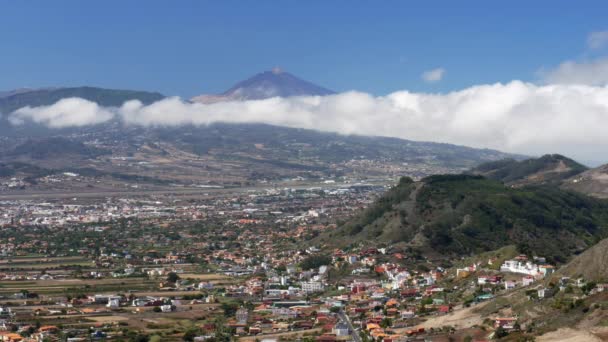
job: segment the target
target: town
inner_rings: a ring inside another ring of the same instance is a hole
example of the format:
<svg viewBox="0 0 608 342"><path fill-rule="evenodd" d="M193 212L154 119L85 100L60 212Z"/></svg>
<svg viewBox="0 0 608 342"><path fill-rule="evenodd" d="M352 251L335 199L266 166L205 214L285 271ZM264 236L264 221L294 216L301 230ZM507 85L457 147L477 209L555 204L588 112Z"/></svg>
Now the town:
<svg viewBox="0 0 608 342"><path fill-rule="evenodd" d="M464 319L453 318L518 289L525 289L530 301L542 300L573 286L586 293L603 291L608 284L590 284L581 279L561 278L559 283L549 287L542 281L556 270L541 256L518 255L512 249L483 260L454 260L453 265L422 258L403 246L354 244L328 251L317 239L365 208L386 190L386 186L363 184L334 184L328 181L325 186L190 193L150 194L98 198L16 199L2 201L0 241L0 335L4 341L86 341L90 340L177 341L256 341L300 340L305 341L422 341L431 337L433 341L456 339L475 341L528 329L516 316L489 315L475 324Z"/></svg>

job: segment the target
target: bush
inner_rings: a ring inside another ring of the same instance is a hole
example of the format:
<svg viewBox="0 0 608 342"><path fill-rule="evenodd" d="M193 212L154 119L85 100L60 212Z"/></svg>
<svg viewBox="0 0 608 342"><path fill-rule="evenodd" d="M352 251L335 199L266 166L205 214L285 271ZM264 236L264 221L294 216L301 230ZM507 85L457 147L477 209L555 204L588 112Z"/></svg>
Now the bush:
<svg viewBox="0 0 608 342"><path fill-rule="evenodd" d="M324 255L314 255L308 257L301 262L300 266L303 270L307 270L319 268L321 266L326 265L330 265L332 260L331 257Z"/></svg>

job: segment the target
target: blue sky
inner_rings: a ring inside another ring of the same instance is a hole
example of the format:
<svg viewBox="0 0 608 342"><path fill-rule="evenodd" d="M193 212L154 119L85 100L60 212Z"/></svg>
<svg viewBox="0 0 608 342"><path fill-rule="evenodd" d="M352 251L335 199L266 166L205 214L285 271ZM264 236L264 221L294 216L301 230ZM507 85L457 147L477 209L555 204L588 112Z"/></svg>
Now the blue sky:
<svg viewBox="0 0 608 342"><path fill-rule="evenodd" d="M168 95L190 96L202 93L221 92L236 82L257 72L279 66L301 77L337 91L358 90L380 95L402 89L429 92L446 92L484 83L507 82L514 79L537 81L540 68L553 68L566 60L576 61L594 58L585 46L589 32L608 30L608 4L604 1L466 1L230 1L61 1L4 1L0 5L0 90L27 87L92 85L102 87L156 90ZM442 67L446 71L440 81L429 84L421 79L422 72Z"/></svg>

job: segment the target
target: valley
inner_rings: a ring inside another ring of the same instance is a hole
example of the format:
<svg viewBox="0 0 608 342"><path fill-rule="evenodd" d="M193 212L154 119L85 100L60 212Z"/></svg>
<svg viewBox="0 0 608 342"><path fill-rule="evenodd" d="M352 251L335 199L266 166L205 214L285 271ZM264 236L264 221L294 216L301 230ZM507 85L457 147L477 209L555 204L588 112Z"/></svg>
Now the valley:
<svg viewBox="0 0 608 342"><path fill-rule="evenodd" d="M1 120L0 154L0 316L7 328L0 336L58 340L174 341L287 340L312 341L473 341L491 339L510 341L552 340L557 333L579 341L605 338L608 309L604 247L608 237L608 207L601 184L603 168L592 169L557 153L534 158L494 150L383 137L349 135L256 123L215 122L203 125L154 126L132 125L117 118L91 126L55 128L35 121L16 125L7 115ZM49 106L61 96L76 96L116 108L129 98L149 104L164 98L162 94L85 87L14 91L0 94L0 109L13 111L21 106ZM202 95L191 100L203 104L264 99L273 96L325 95L333 93L276 70L259 74L218 95Z"/></svg>

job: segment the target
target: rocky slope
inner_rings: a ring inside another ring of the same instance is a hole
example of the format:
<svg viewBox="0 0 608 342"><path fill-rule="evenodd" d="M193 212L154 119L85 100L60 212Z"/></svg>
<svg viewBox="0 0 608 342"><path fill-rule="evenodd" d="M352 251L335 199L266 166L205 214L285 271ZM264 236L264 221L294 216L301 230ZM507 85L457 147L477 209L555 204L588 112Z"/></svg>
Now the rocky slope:
<svg viewBox="0 0 608 342"><path fill-rule="evenodd" d="M604 239L584 252L577 256L570 262L559 269L558 274L571 277L582 277L589 281L603 282L608 281L608 239Z"/></svg>

